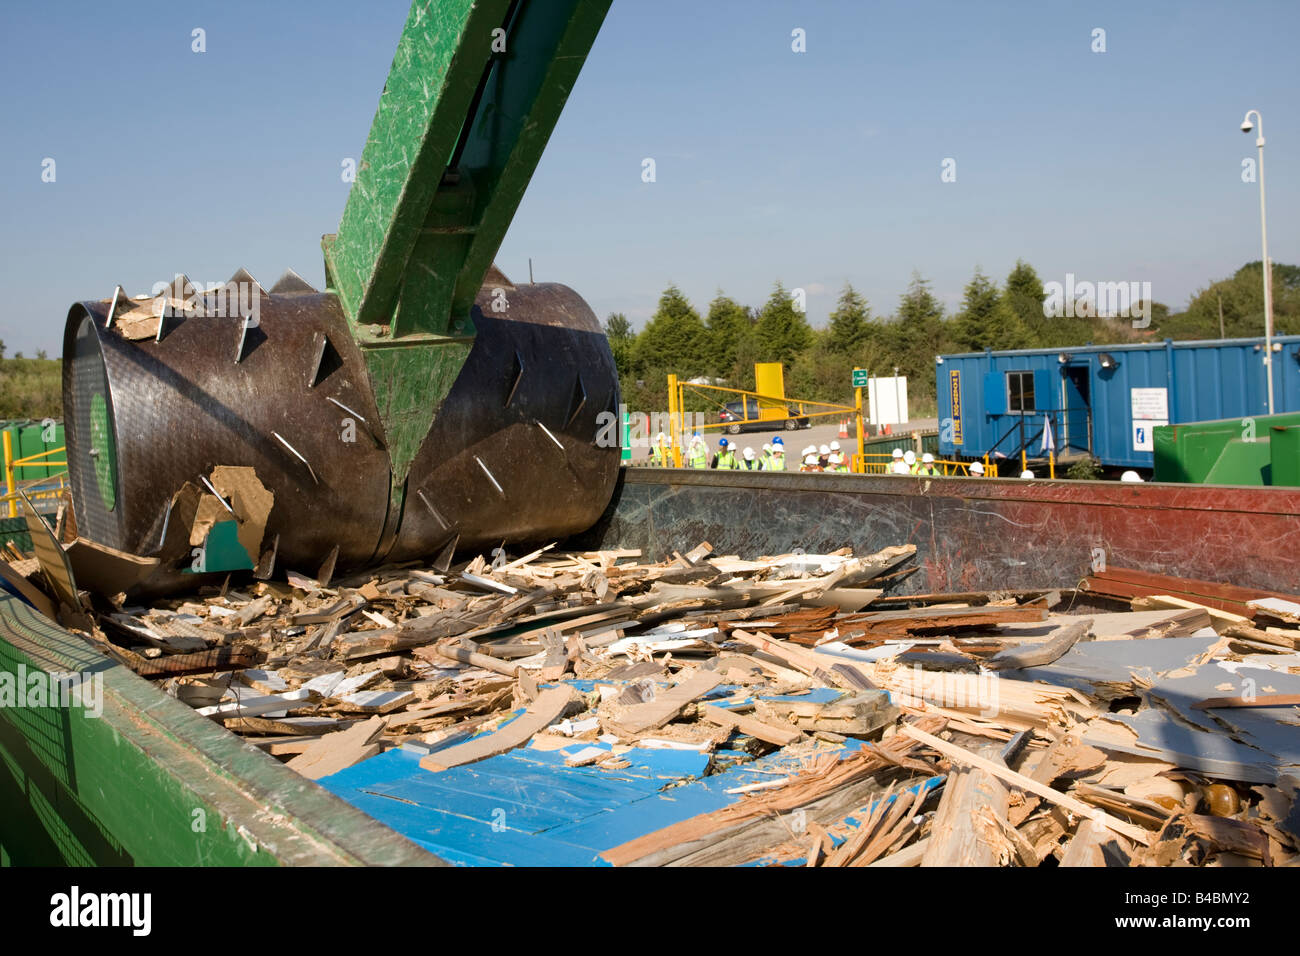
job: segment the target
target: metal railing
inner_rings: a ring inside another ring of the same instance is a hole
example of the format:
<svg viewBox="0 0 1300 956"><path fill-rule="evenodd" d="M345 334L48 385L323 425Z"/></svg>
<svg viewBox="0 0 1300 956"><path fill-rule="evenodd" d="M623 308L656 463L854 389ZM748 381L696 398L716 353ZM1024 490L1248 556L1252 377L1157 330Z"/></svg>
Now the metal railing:
<svg viewBox="0 0 1300 956"><path fill-rule="evenodd" d="M855 471L868 474L893 474L892 468L893 462L892 454L872 453L861 455L853 454L853 467ZM973 462L940 459L936 459L934 464L942 476L951 476L970 477L970 466ZM985 472L982 477L998 477L998 468L996 463L984 462Z"/></svg>
<svg viewBox="0 0 1300 956"><path fill-rule="evenodd" d="M1050 476L1054 478L1056 462L1061 452L1073 448L1091 453L1092 416L1089 408L1066 410L1040 410L1018 414L1018 420L991 446L985 458L1019 459L1021 470L1027 468L1029 459L1041 460L1046 459L1049 463ZM1068 411L1084 414L1089 444L1087 448L1070 444ZM1050 422L1052 441L1049 448L1044 453L1043 442L1046 427L1045 422ZM1008 445L1009 451L999 451L1001 445L1013 436L1017 438Z"/></svg>
<svg viewBox="0 0 1300 956"><path fill-rule="evenodd" d="M9 517L17 517L19 496L16 489L21 488L28 498L34 502L43 501L56 501L64 495L67 482L67 461L48 461L50 456L66 453L66 447L60 447L17 459L13 459L13 444L11 432L4 430L2 440L4 457L5 493L0 500ZM59 467L65 469L53 475L44 475L35 479L18 480L15 473L22 468L47 468Z"/></svg>

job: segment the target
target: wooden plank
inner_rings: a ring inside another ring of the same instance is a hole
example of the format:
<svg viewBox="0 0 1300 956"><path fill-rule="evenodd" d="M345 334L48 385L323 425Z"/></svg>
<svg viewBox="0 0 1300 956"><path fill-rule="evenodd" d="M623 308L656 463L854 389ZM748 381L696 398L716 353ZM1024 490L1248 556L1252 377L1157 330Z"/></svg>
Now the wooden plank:
<svg viewBox="0 0 1300 956"><path fill-rule="evenodd" d="M888 856L883 857L867 865L873 867L897 868L919 866L930 844L931 838L927 836L913 844Z"/></svg>
<svg viewBox="0 0 1300 956"><path fill-rule="evenodd" d="M730 634L730 638L770 654L787 663L793 668L828 685L853 690L874 689L874 685L856 667L817 652L794 646L784 642L735 628Z"/></svg>
<svg viewBox="0 0 1300 956"><path fill-rule="evenodd" d="M383 747L373 741L383 732L385 722L383 717L376 715L366 720L357 722L345 730L324 735L302 753L290 760L287 766L306 777L315 780L344 769L380 752Z"/></svg>
<svg viewBox="0 0 1300 956"><path fill-rule="evenodd" d="M1058 659L1072 648L1074 644L1091 633L1093 622L1093 618L1084 618L1078 621L1060 627L1042 644L1026 644L1016 648L1000 652L986 662L985 666L992 670L1001 669L1043 666L1051 663Z"/></svg>
<svg viewBox="0 0 1300 956"><path fill-rule="evenodd" d="M1263 630L1240 623L1232 623L1217 632L1230 638L1241 639L1285 649L1300 649L1300 635L1294 636L1276 632L1272 629Z"/></svg>
<svg viewBox="0 0 1300 956"><path fill-rule="evenodd" d="M691 676L658 695L654 700L628 708L620 717L613 721L620 730L629 735L634 735L662 727L680 714L688 704L692 703L724 680L723 676L714 671L698 670Z"/></svg>
<svg viewBox="0 0 1300 956"><path fill-rule="evenodd" d="M1210 617L1212 625L1216 631L1221 631L1225 628L1250 624L1250 618L1231 610L1226 610L1213 605L1202 603L1205 599L1199 598L1193 599L1163 594L1154 594L1135 598L1130 602L1134 610L1146 610L1170 608L1196 609L1203 608Z"/></svg>
<svg viewBox="0 0 1300 956"><path fill-rule="evenodd" d="M242 694L235 699L225 700L213 705L197 708L195 712L202 716L220 719L228 717L237 718L254 717L269 713L282 712L305 706L311 702L309 694L300 690L279 694L266 695L256 694Z"/></svg>
<svg viewBox="0 0 1300 956"><path fill-rule="evenodd" d="M913 724L902 724L901 732L929 746L939 752L963 764L985 770L1006 782L1064 808L1085 819L1091 819L1144 845L1151 844L1153 835L1147 831L1115 819L1109 815L1076 799L1037 782L1026 776L923 731Z"/></svg>
<svg viewBox="0 0 1300 956"><path fill-rule="evenodd" d="M573 691L567 684L542 691L524 713L493 733L431 754L420 761L420 766L424 769L436 772L484 759L516 748L526 743L535 734L560 718L573 698Z"/></svg>
<svg viewBox="0 0 1300 956"><path fill-rule="evenodd" d="M1012 857L1012 849L996 820L1006 817L1009 805L1009 790L1003 782L987 770L968 766L955 767L948 777L930 832L931 840L920 866L990 867L1003 865ZM984 759L997 763L998 746L991 746L984 749Z"/></svg>
<svg viewBox="0 0 1300 956"><path fill-rule="evenodd" d="M1067 845L1058 866L1064 867L1104 867L1110 865L1118 865L1123 856L1114 834L1092 820L1083 820ZM1117 855L1110 857L1117 862L1108 862L1107 845L1114 847L1110 852Z"/></svg>
<svg viewBox="0 0 1300 956"><path fill-rule="evenodd" d="M1104 571L1092 574L1092 578L1104 581L1119 582L1156 589L1165 588L1164 593L1172 593L1195 600L1198 596L1228 604L1245 604L1254 599L1271 597L1291 601L1300 601L1295 595L1222 583L1155 573L1137 569L1108 566ZM1224 610L1236 610L1226 606Z"/></svg>
<svg viewBox="0 0 1300 956"><path fill-rule="evenodd" d="M800 740L804 736L802 731L790 725L765 721L749 716L744 715L716 706L704 706L700 711L700 715L705 719L720 726L736 730L777 746L786 746Z"/></svg>
<svg viewBox="0 0 1300 956"><path fill-rule="evenodd" d="M166 656L153 661L140 658L131 659L129 667L142 677L174 676L254 666L262 661L263 655L258 649L250 645L233 645L214 648L203 652Z"/></svg>
<svg viewBox="0 0 1300 956"><path fill-rule="evenodd" d="M1290 706L1300 706L1300 695L1294 694L1266 694L1247 697L1240 696L1232 697L1217 697L1209 698L1193 703L1190 708L1200 710L1215 709Z"/></svg>
<svg viewBox="0 0 1300 956"><path fill-rule="evenodd" d="M892 724L899 716L899 708L890 701L888 691L873 690L825 703L818 703L792 700L778 701L759 701L755 707L760 716L768 716L787 721L803 731L822 731L847 736L866 737L887 724Z"/></svg>
<svg viewBox="0 0 1300 956"><path fill-rule="evenodd" d="M961 608L931 607L912 609L868 612L852 616L844 625L851 624L854 629L863 628L869 636L902 636L920 631L989 626L1006 623L1040 622L1047 619L1048 611L1041 607L1009 606L991 606Z"/></svg>
<svg viewBox="0 0 1300 956"><path fill-rule="evenodd" d="M51 620L56 620L56 610L48 597L17 571L8 562L0 562L0 576L33 607Z"/></svg>
<svg viewBox="0 0 1300 956"><path fill-rule="evenodd" d="M412 655L444 667L444 661L461 663L477 667L515 679L521 670L518 665L510 664L496 658L461 647L441 645L435 645L418 649Z"/></svg>

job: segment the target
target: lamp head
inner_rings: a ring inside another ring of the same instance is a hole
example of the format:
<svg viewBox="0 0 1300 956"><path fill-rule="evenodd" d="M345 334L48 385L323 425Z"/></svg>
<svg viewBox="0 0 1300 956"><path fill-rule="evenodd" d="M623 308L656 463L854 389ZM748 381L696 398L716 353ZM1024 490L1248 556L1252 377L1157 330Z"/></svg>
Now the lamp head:
<svg viewBox="0 0 1300 956"><path fill-rule="evenodd" d="M1249 119L1244 119L1240 127L1242 132L1248 134L1253 130L1253 125Z"/></svg>

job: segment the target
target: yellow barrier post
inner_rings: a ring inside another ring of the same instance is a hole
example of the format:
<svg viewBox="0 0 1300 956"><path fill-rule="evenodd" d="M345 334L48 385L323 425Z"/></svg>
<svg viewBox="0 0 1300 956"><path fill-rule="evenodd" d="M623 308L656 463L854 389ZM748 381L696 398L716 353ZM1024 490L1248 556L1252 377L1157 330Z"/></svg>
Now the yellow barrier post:
<svg viewBox="0 0 1300 956"><path fill-rule="evenodd" d="M676 374L669 374L667 379L669 409L671 450L674 467L682 468L682 439L683 425L679 420L679 395L678 380Z"/></svg>
<svg viewBox="0 0 1300 956"><path fill-rule="evenodd" d="M862 471L859 473L865 473L865 455L863 409L863 390L861 386L856 384L865 374L865 370L854 368L855 390L856 426L858 450L857 460L861 465ZM858 373L862 373L861 377Z"/></svg>
<svg viewBox="0 0 1300 956"><path fill-rule="evenodd" d="M8 517L17 517L12 446L12 436L10 430L6 429L3 432L3 447L6 482L6 489L9 499Z"/></svg>

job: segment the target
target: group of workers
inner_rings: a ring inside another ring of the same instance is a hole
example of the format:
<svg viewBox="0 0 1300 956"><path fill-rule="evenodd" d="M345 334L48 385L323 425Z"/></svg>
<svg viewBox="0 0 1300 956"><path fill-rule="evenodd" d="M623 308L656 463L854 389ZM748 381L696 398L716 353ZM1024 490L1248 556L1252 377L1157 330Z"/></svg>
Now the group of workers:
<svg viewBox="0 0 1300 956"><path fill-rule="evenodd" d="M751 447L740 449L726 437L719 439L717 452L711 456L708 444L697 431L690 439L684 456L686 467L701 469L787 471L784 441L779 434L763 445L760 454ZM838 441L833 441L828 445L806 447L800 454L798 471L849 473L849 459L842 451ZM651 456L656 466L669 467L673 464L671 438L661 431L651 447Z"/></svg>
<svg viewBox="0 0 1300 956"><path fill-rule="evenodd" d="M710 456L708 444L697 431L689 441L685 457L686 467L703 469L786 471L784 440L778 435L769 443L763 444L761 456L751 447L744 447L738 454L736 445L724 437L719 439L717 453ZM843 454L839 441L833 441L828 445L808 445L801 451L797 470L801 472L846 473L850 471L848 455ZM922 454L919 459L914 451L893 448L887 475L942 476L934 455L928 452ZM661 467L672 467L672 438L661 431L650 449L654 465ZM976 478L985 477L986 468L980 460L969 463L969 476ZM1143 482L1142 478L1134 471L1126 471L1120 479L1125 482ZM1031 480L1037 478L1033 470L1025 469L1020 474L1021 479Z"/></svg>
<svg viewBox="0 0 1300 956"><path fill-rule="evenodd" d="M926 451L918 461L915 451L909 450L905 452L896 447L891 453L891 463L888 473L900 475L927 476L939 476L943 473L936 467L934 455ZM983 476L983 464L976 462L971 465L972 474ZM979 469L977 474L975 470L977 465Z"/></svg>

